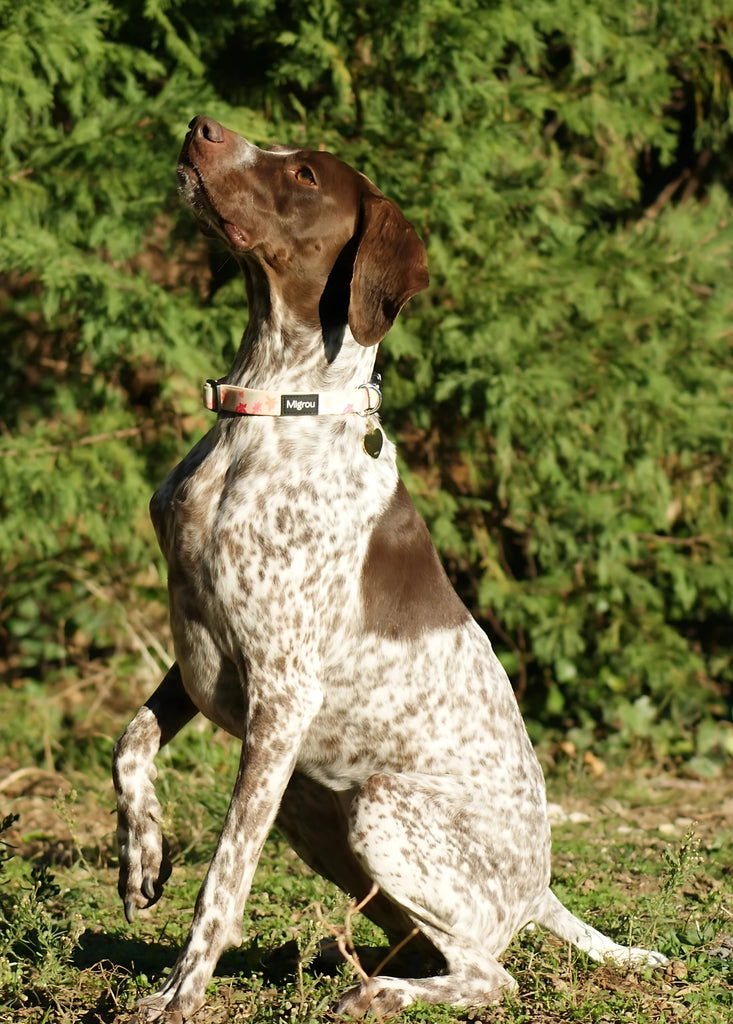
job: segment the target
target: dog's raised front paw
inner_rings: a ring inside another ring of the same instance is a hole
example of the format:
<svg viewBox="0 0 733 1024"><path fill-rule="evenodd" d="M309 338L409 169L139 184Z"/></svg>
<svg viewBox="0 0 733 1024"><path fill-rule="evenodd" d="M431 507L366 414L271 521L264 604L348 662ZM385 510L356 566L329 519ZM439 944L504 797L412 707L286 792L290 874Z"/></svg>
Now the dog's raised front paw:
<svg viewBox="0 0 733 1024"><path fill-rule="evenodd" d="M117 832L119 859L118 891L124 905L125 915L128 921L132 922L137 910L147 908L159 900L172 869L169 854L169 845L161 831L156 817L149 813L134 820L119 815Z"/></svg>

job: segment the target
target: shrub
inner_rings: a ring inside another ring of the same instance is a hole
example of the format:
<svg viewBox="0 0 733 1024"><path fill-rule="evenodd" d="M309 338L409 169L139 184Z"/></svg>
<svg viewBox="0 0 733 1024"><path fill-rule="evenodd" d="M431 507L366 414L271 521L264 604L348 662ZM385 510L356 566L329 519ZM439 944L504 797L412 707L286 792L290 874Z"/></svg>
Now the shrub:
<svg viewBox="0 0 733 1024"><path fill-rule="evenodd" d="M7 590L3 621L9 654L29 672L61 656L67 636L83 627L92 642L102 626L89 622L87 578L133 582L155 549L144 511L155 482L207 423L198 406L198 379L224 371L246 316L243 290L222 253L209 255L190 218L178 211L172 170L189 116L204 110L257 141L276 139L328 146L365 171L398 200L427 240L433 286L398 323L384 344L385 420L401 443L407 480L459 590L490 632L531 714L542 723L575 726L579 745L609 733L626 745L640 738L665 756L718 755L732 744L724 722L731 681L731 554L730 307L731 1L618 5L610 0L479 4L472 0L344 4L157 0L145 4L32 0L22 5L0 2L0 97L5 121L0 228L6 241L2 367L6 384L0 466Z"/></svg>

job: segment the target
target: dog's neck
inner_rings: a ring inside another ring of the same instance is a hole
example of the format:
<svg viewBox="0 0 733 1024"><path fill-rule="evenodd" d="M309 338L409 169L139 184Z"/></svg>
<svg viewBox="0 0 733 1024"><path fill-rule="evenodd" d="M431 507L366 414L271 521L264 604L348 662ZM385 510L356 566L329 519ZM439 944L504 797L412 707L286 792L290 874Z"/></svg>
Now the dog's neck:
<svg viewBox="0 0 733 1024"><path fill-rule="evenodd" d="M333 359L329 362L317 305L314 301L306 316L301 307L293 315L291 301L286 301L269 287L262 288L264 275L257 275L255 288L251 275L245 273L249 303L249 319L238 351L225 380L229 385L283 392L319 392L357 387L370 379L373 372L378 346L365 347L356 342L347 324L343 328L341 343Z"/></svg>

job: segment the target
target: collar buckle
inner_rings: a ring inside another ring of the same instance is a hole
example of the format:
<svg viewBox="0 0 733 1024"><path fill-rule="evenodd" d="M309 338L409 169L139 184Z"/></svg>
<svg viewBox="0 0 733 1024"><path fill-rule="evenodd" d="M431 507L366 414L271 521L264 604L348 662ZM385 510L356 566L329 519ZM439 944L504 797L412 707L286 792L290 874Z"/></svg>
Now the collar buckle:
<svg viewBox="0 0 733 1024"><path fill-rule="evenodd" d="M203 403L206 409L218 413L221 408L219 388L219 381L212 379L207 379L203 386Z"/></svg>

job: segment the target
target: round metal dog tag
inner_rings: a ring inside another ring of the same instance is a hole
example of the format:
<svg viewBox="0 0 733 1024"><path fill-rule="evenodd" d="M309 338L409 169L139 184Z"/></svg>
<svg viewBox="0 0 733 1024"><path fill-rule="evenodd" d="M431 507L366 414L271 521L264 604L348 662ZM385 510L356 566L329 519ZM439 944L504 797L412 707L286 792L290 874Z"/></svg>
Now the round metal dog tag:
<svg viewBox="0 0 733 1024"><path fill-rule="evenodd" d="M366 454L375 459L379 457L383 444L383 434L380 428L378 427L367 433L364 437L362 442L363 448Z"/></svg>

